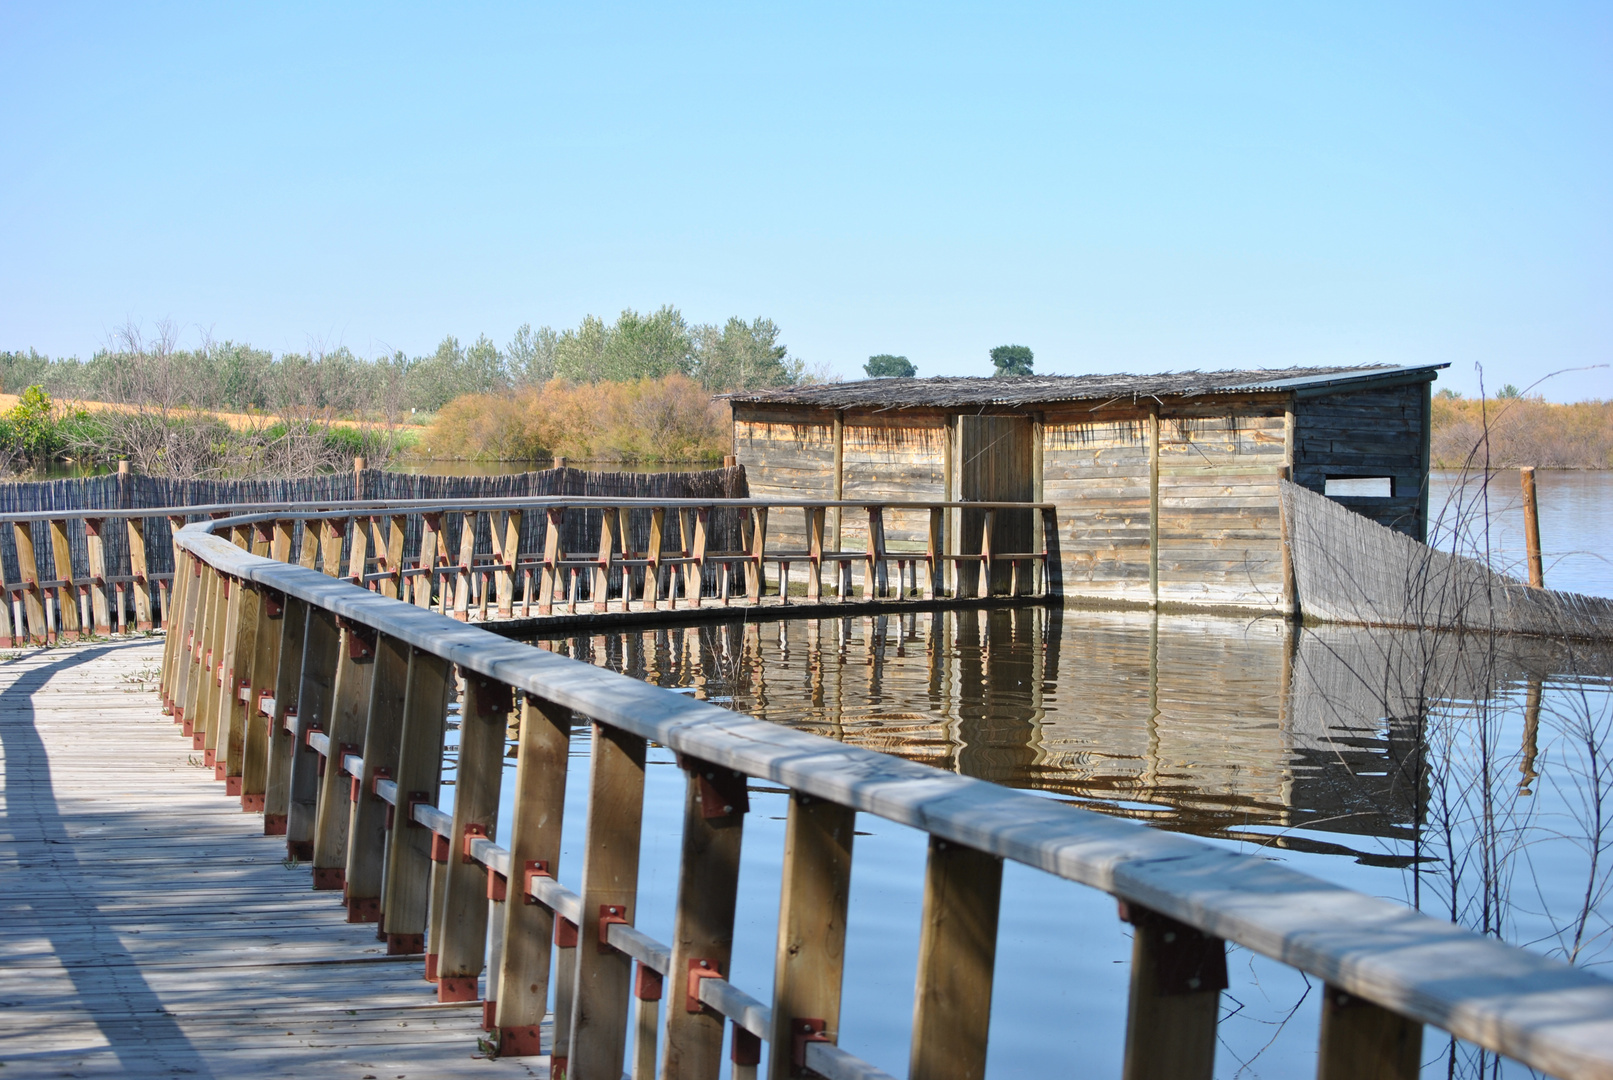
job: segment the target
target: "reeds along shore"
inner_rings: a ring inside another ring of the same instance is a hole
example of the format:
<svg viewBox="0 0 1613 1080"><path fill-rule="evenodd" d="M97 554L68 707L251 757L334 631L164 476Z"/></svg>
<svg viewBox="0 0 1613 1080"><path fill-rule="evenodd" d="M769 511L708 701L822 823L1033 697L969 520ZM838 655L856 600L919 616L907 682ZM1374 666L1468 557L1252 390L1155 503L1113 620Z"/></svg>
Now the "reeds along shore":
<svg viewBox="0 0 1613 1080"><path fill-rule="evenodd" d="M1560 404L1528 397L1473 399L1435 395L1432 402L1431 464L1436 468L1490 467L1507 468L1526 466L1563 469L1613 469L1613 400ZM1483 446L1487 432L1488 448Z"/></svg>

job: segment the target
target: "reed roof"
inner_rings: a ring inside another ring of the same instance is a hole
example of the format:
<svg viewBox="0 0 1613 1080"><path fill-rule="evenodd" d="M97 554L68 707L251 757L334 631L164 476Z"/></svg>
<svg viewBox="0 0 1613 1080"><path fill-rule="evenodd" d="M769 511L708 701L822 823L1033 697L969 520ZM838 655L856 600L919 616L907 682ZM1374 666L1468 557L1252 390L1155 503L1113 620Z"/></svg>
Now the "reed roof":
<svg viewBox="0 0 1613 1080"><path fill-rule="evenodd" d="M974 377L883 378L737 392L723 396L740 403L800 405L836 409L964 408L992 406L1011 407L1056 402L1113 401L1235 393L1252 393L1324 387L1337 384L1343 389L1352 382L1382 379L1386 375L1430 373L1446 364L1403 367L1384 365L1181 372L1142 375L1124 374L1066 376L1056 375Z"/></svg>

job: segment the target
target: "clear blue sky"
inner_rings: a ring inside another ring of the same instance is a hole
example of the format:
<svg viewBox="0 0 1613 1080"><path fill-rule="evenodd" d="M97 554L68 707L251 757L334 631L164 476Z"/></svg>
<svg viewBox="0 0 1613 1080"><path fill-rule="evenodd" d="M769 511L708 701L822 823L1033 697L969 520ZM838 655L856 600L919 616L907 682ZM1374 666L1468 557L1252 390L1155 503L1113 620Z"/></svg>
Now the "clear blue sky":
<svg viewBox="0 0 1613 1080"><path fill-rule="evenodd" d="M0 5L0 346L88 356L118 324L160 320L277 350L346 344L361 354L429 351L444 334L505 340L520 323L572 326L584 315L676 303L693 322L770 315L794 353L852 378L871 352L906 353L924 374L988 374L991 345L1026 343L1043 371L1064 373L1354 362L1452 362L1442 385L1525 384L1552 369L1613 362L1613 4L1281 4L699 7L21 4ZM1613 370L1566 375L1544 388L1551 398L1613 397Z"/></svg>

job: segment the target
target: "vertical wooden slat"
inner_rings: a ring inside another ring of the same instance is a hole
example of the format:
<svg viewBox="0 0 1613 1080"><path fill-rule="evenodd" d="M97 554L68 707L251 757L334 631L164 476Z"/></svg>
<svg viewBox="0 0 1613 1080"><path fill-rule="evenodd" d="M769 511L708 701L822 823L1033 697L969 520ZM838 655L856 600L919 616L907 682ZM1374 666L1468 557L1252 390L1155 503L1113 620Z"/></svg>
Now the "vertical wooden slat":
<svg viewBox="0 0 1613 1080"><path fill-rule="evenodd" d="M624 954L601 944L601 919L615 909L616 916L631 924L635 917L646 754L645 739L596 723L593 727L587 824L581 892L581 922L576 957L575 1001L570 1019L569 1074L582 1078L619 1078L623 1067L633 962Z"/></svg>
<svg viewBox="0 0 1613 1080"><path fill-rule="evenodd" d="M112 619L107 595L105 545L102 530L104 523L102 519L85 518L83 522L86 536L92 617L92 632L98 636L110 635Z"/></svg>
<svg viewBox="0 0 1613 1080"><path fill-rule="evenodd" d="M933 508L929 511L925 561L926 569L922 595L925 600L932 600L943 591L944 586L942 578L944 565L943 554L945 510Z"/></svg>
<svg viewBox="0 0 1613 1080"><path fill-rule="evenodd" d="M378 922L381 917L381 896L389 814L391 808L373 792L377 777L395 777L402 732L410 646L388 635L378 634L374 648L361 754L364 762L363 773L357 779L357 798L350 800L344 880L349 922Z"/></svg>
<svg viewBox="0 0 1613 1080"><path fill-rule="evenodd" d="M320 550L322 562L320 569L328 576L335 578L340 576L340 561L348 524L346 518L325 519L321 524L320 533Z"/></svg>
<svg viewBox="0 0 1613 1080"><path fill-rule="evenodd" d="M287 852L294 858L306 861L314 857L313 843L322 766L320 753L307 745L307 733L316 727L322 731L329 732L335 680L341 638L335 615L321 608L309 606L306 617L301 671L298 688L295 751L292 757L287 825Z"/></svg>
<svg viewBox="0 0 1613 1080"><path fill-rule="evenodd" d="M513 614L514 595L520 558L520 542L522 533L523 513L519 510L511 510L506 515L503 541L500 547L500 560L502 568L499 572L497 598L497 613L502 618L510 618Z"/></svg>
<svg viewBox="0 0 1613 1080"><path fill-rule="evenodd" d="M259 703L264 690L273 695L282 641L283 605L277 598L271 604L263 588L258 587L256 628L253 635L255 645L252 663L250 695L246 707L245 736L241 774L241 804L244 811L265 811L273 719L260 714Z"/></svg>
<svg viewBox="0 0 1613 1080"><path fill-rule="evenodd" d="M545 544L539 582L539 615L551 614L557 593L563 591L565 576L558 562L565 557L562 531L565 513L565 507L549 507L546 511L546 523Z"/></svg>
<svg viewBox="0 0 1613 1080"><path fill-rule="evenodd" d="M409 803L417 798L434 807L439 796L446 713L452 682L448 661L413 647L409 655L402 730L395 776L399 801L387 847L382 910L389 955L413 955L425 952L425 933L430 893L432 832L411 819Z"/></svg>
<svg viewBox="0 0 1613 1080"><path fill-rule="evenodd" d="M218 666L221 660L228 601L226 578L203 561L202 573L205 590L202 595L203 607L199 620L198 665L193 673L196 681L195 710L192 732L194 749L204 752L204 764L213 765L212 751L216 746L218 702Z"/></svg>
<svg viewBox="0 0 1613 1080"><path fill-rule="evenodd" d="M1324 986L1319 1045L1317 1080L1352 1080L1369 1077L1375 1080L1414 1080L1419 1076L1423 1029L1422 1025L1333 986Z"/></svg>
<svg viewBox="0 0 1613 1080"><path fill-rule="evenodd" d="M185 638L179 683L182 695L179 714L185 737L194 737L199 716L200 689L206 650L204 643L207 634L211 600L210 593L214 578L211 572L198 557L192 561L192 579L187 586L193 595L189 603L188 622L189 630Z"/></svg>
<svg viewBox="0 0 1613 1080"><path fill-rule="evenodd" d="M1150 402L1147 427L1148 446L1150 503L1149 514L1149 590L1151 607L1157 607L1159 599L1159 517L1160 495L1160 419L1158 402Z"/></svg>
<svg viewBox="0 0 1613 1080"><path fill-rule="evenodd" d="M509 883L503 953L495 999L497 1003L495 1019L501 1056L539 1054L539 1031L547 1009L554 916L547 906L527 900L524 877L529 867L553 877L558 876L572 710L529 696L523 696L510 846L512 877ZM557 1015L557 1024L569 1018Z"/></svg>
<svg viewBox="0 0 1613 1080"><path fill-rule="evenodd" d="M164 638L159 688L165 712L172 714L174 705L177 658L186 631L182 620L173 618L170 611L168 631ZM174 579L177 594L183 607L183 584L190 574L189 563L190 557L188 552L182 552L176 560ZM20 621L16 631L20 635L25 633Z"/></svg>
<svg viewBox="0 0 1613 1080"><path fill-rule="evenodd" d="M753 576L751 582L751 603L759 603L767 591L766 570L766 545L768 518L768 507L754 507L751 512L753 521L751 537L753 568Z"/></svg>
<svg viewBox="0 0 1613 1080"><path fill-rule="evenodd" d="M471 586L471 569L474 560L477 512L463 513L454 594L452 617L460 621L468 621Z"/></svg>
<svg viewBox="0 0 1613 1080"><path fill-rule="evenodd" d="M130 517L126 522L131 575L133 579L132 592L137 631L148 631L153 628L153 624L147 550L145 538L144 518Z"/></svg>
<svg viewBox="0 0 1613 1080"><path fill-rule="evenodd" d="M989 597L992 591L994 530L996 511L988 508L983 514L983 529L980 550L980 572L977 582L977 596L984 598Z"/></svg>
<svg viewBox="0 0 1613 1080"><path fill-rule="evenodd" d="M196 633L195 621L199 603L198 594L200 586L199 563L189 552L181 552L176 566L174 596L182 602L180 609L168 613L167 637L172 647L169 683L169 701L176 723L183 723L188 697L192 648ZM165 642L165 654L169 646Z"/></svg>
<svg viewBox="0 0 1613 1080"><path fill-rule="evenodd" d="M792 792L787 817L774 983L771 1046L768 1074L771 1080L784 1080L796 1074L793 1064L794 1037L814 1022L831 1043L838 1038L855 811L831 802Z"/></svg>
<svg viewBox="0 0 1613 1080"><path fill-rule="evenodd" d="M388 517L387 541L384 553L386 571L390 576L380 581L380 593L390 598L408 599L403 574L403 557L407 533L407 516L399 514ZM376 519L378 529L380 519Z"/></svg>
<svg viewBox="0 0 1613 1080"><path fill-rule="evenodd" d="M2 560L0 560L0 647L11 648L15 644L21 644L23 636L23 628L19 620L14 632L12 610L15 595L8 586ZM160 692L165 690L166 683L160 676L159 687ZM5 524L0 521L0 529ZM161 670L166 671L166 663Z"/></svg>
<svg viewBox="0 0 1613 1080"><path fill-rule="evenodd" d="M815 602L819 600L821 595L821 571L824 549L825 507L808 507L804 509L808 544L808 568L807 597L809 601Z"/></svg>
<svg viewBox="0 0 1613 1080"><path fill-rule="evenodd" d="M685 759L687 774L682 847L669 972L671 993L667 1010L663 1076L669 1080L716 1080L720 1069L725 1017L687 997L689 982L695 969L726 978L730 977L744 813L748 810L745 775L695 759Z"/></svg>
<svg viewBox="0 0 1613 1080"><path fill-rule="evenodd" d="M436 575L435 570L437 563L441 534L440 514L426 513L422 515L422 535L417 568L420 572L412 578L411 595L414 605L430 609Z"/></svg>
<svg viewBox="0 0 1613 1080"><path fill-rule="evenodd" d="M1224 943L1176 921L1132 905L1123 909L1123 916L1134 925L1131 979L1122 1080L1209 1080L1213 1076L1220 990L1227 986Z"/></svg>
<svg viewBox="0 0 1613 1080"><path fill-rule="evenodd" d="M446 867L446 887L441 921L433 919L442 929L442 940L431 949L437 955L438 997L440 1002L476 1001L478 980L486 955L488 913L485 870L466 856L464 847L469 827L479 827L488 838L495 838L502 774L503 750L511 703L510 688L478 674L465 672L465 692L461 708L452 833Z"/></svg>
<svg viewBox="0 0 1613 1080"><path fill-rule="evenodd" d="M23 601L27 619L29 640L34 644L44 644L46 640L46 623L42 594L40 590L36 551L30 522L20 521L13 524L14 541L18 559L20 580L23 588Z"/></svg>
<svg viewBox="0 0 1613 1080"><path fill-rule="evenodd" d="M368 563L371 531L369 518L360 516L351 519L352 540L349 546L347 579L362 587Z"/></svg>
<svg viewBox="0 0 1613 1080"><path fill-rule="evenodd" d="M641 595L644 608L653 611L659 607L659 600L661 569L660 564L664 534L666 511L665 507L655 507L651 511L646 557L645 576Z"/></svg>
<svg viewBox="0 0 1613 1080"><path fill-rule="evenodd" d="M1535 467L1520 468L1528 575L1528 584L1535 589L1544 589L1543 570L1535 478Z"/></svg>
<svg viewBox="0 0 1613 1080"><path fill-rule="evenodd" d="M56 587L58 628L60 637L64 640L73 641L79 638L81 630L77 592L72 580L74 575L66 519L52 519L49 524L55 577L65 583Z"/></svg>
<svg viewBox="0 0 1613 1080"><path fill-rule="evenodd" d="M608 592L613 554L618 544L619 517L613 508L607 507L601 511L600 539L593 579L593 612L598 613L609 611ZM624 572L624 584L623 597L625 610L628 593Z"/></svg>
<svg viewBox="0 0 1613 1080"><path fill-rule="evenodd" d="M844 498L844 410L835 410L832 431L833 445L832 499L838 502ZM834 551L838 552L843 550L843 524L844 508L836 506L833 511L834 519L829 536Z"/></svg>
<svg viewBox="0 0 1613 1080"><path fill-rule="evenodd" d="M300 750L296 733L284 730L286 713L296 711L305 645L308 606L306 602L285 595L282 599L278 654L273 683L274 708L267 722L269 742L264 791L264 835L287 835L293 766ZM277 547L279 542L279 526L277 522Z"/></svg>
<svg viewBox="0 0 1613 1080"><path fill-rule="evenodd" d="M909 1076L945 1080L982 1080L985 1069L1002 875L1002 859L934 836L930 838L925 883Z"/></svg>
<svg viewBox="0 0 1613 1080"><path fill-rule="evenodd" d="M233 624L233 640L228 644L221 702L224 731L220 744L226 795L239 798L244 792L244 775L249 729L256 727L255 686L257 682L258 632L260 625L261 593L237 580L232 588ZM242 700L241 690L246 690L247 701Z"/></svg>
<svg viewBox="0 0 1613 1080"><path fill-rule="evenodd" d="M340 626L328 724L324 728L329 738L329 753L319 782L313 838L313 885L318 890L344 890L351 808L351 777L344 772L342 757L362 745L371 695L375 659L374 632L350 624Z"/></svg>
<svg viewBox="0 0 1613 1080"><path fill-rule="evenodd" d="M866 561L864 600L878 599L887 589L887 552L885 547L883 507L878 505L867 506L868 522L868 541Z"/></svg>

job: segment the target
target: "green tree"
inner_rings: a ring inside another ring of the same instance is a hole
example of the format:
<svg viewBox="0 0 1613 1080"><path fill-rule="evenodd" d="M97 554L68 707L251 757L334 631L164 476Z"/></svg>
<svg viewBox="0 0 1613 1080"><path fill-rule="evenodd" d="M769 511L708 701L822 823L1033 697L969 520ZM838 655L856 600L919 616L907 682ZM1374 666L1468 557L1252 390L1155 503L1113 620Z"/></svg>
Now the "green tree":
<svg viewBox="0 0 1613 1080"><path fill-rule="evenodd" d="M993 348L990 352L990 357L996 369L993 375L1000 376L1032 375L1033 352L1030 348L1020 345L1004 345Z"/></svg>
<svg viewBox="0 0 1613 1080"><path fill-rule="evenodd" d="M546 325L534 331L529 324L523 324L515 333L505 350L510 376L515 383L525 385L544 383L555 376L558 334Z"/></svg>
<svg viewBox="0 0 1613 1080"><path fill-rule="evenodd" d="M864 367L866 374L872 378L910 378L916 376L916 368L907 357L888 354L879 354L870 356Z"/></svg>
<svg viewBox="0 0 1613 1080"><path fill-rule="evenodd" d="M593 382L601 378L605 363L605 354L612 330L598 317L588 314L576 330L567 330L561 333L555 347L555 375L572 382Z"/></svg>
<svg viewBox="0 0 1613 1080"><path fill-rule="evenodd" d="M804 365L788 356L786 347L777 341L781 330L772 320L759 317L749 323L732 316L720 330L715 325L696 326L693 336L696 378L706 390L717 392L789 385L799 381Z"/></svg>
<svg viewBox="0 0 1613 1080"><path fill-rule="evenodd" d="M1523 394L1514 384L1508 383L1502 386L1496 393L1496 398L1506 400L1522 398Z"/></svg>

